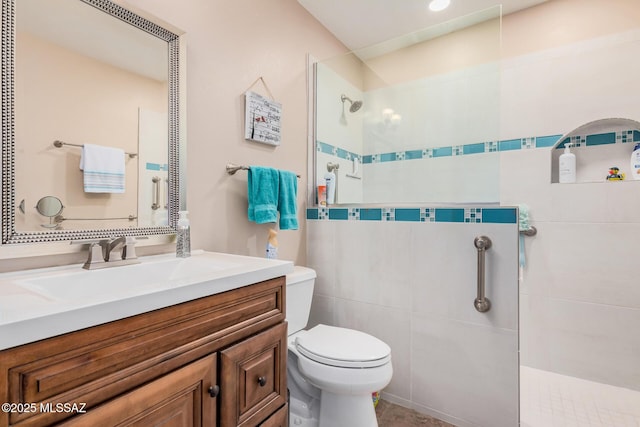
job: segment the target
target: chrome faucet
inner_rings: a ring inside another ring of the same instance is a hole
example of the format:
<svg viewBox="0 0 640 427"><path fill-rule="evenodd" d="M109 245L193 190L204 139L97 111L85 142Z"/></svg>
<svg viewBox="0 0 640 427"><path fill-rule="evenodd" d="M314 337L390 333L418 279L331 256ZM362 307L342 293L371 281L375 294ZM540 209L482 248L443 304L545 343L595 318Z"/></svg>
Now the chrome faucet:
<svg viewBox="0 0 640 427"><path fill-rule="evenodd" d="M122 237L115 238L109 241L103 246L104 256L104 261L106 262L122 260L122 252L124 247L126 243L126 237L122 236ZM114 255L110 254L114 253Z"/></svg>
<svg viewBox="0 0 640 427"><path fill-rule="evenodd" d="M135 264L140 262L137 257L135 251L135 239L132 237L126 237L123 236L106 240L94 241L90 242L88 258L82 268L90 270L124 265Z"/></svg>

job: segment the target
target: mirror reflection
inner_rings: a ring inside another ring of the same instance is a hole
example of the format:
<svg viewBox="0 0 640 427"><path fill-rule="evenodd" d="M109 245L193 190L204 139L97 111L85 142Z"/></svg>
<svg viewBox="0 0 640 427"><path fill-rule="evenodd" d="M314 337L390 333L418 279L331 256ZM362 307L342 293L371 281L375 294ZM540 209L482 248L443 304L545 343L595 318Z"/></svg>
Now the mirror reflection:
<svg viewBox="0 0 640 427"><path fill-rule="evenodd" d="M49 222L45 224L41 224L42 227L47 228L58 228L59 222L54 219L59 215L61 215L64 207L61 201L57 197L53 196L45 196L38 201L35 208L39 214L45 217L49 218Z"/></svg>
<svg viewBox="0 0 640 427"><path fill-rule="evenodd" d="M80 0L21 0L16 2L15 67L15 193L18 200L26 199L26 206L32 206L46 194L55 194L64 201L66 218L58 226L63 229L72 230L168 226L167 203L156 209L152 209L158 190L163 200L168 200L168 133L169 129L168 42ZM24 215L17 211L14 228L19 232L41 230L40 210L26 209ZM153 181L153 177L160 177L164 185L158 187ZM82 154L90 163L81 168ZM130 154L119 157L120 152Z"/></svg>

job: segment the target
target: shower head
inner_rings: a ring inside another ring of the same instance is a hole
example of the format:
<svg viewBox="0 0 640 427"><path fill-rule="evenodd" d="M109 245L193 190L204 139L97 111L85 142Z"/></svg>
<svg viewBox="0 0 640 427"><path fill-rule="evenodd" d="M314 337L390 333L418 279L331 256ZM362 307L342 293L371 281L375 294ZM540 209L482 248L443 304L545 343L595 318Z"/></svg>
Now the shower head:
<svg viewBox="0 0 640 427"><path fill-rule="evenodd" d="M341 96L341 100L344 104L345 101L349 101L351 104L349 111L353 113L357 112L362 106L363 102L359 100L353 101L348 97L346 95L342 94Z"/></svg>

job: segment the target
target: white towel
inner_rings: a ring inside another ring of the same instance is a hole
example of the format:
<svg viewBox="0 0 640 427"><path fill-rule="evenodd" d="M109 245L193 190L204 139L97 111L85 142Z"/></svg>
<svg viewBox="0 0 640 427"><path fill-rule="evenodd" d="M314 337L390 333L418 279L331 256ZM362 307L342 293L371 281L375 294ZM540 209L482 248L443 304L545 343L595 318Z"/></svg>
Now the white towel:
<svg viewBox="0 0 640 427"><path fill-rule="evenodd" d="M84 171L84 191L88 193L125 193L125 154L124 150L120 149L90 144L84 144L80 164L80 169Z"/></svg>

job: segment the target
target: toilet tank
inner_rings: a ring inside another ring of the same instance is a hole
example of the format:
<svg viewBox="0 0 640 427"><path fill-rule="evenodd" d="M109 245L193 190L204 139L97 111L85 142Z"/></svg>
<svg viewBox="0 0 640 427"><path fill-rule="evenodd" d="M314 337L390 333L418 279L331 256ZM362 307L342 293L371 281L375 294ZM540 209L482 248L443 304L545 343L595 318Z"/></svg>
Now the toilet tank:
<svg viewBox="0 0 640 427"><path fill-rule="evenodd" d="M316 274L315 270L309 268L298 266L294 266L294 271L286 276L286 319L288 323L288 336L305 328L307 324L310 312L313 291Z"/></svg>

